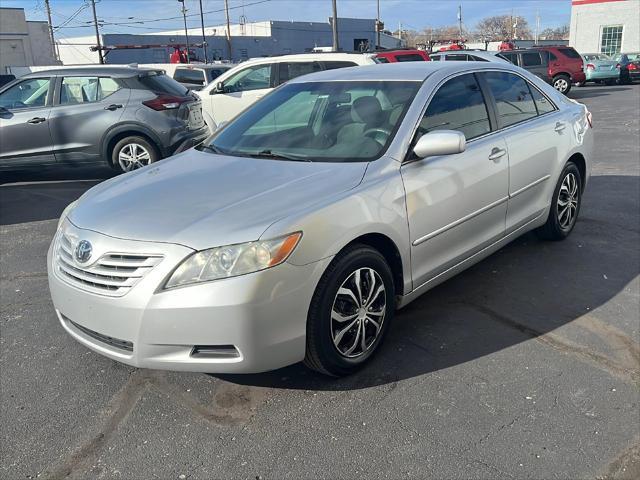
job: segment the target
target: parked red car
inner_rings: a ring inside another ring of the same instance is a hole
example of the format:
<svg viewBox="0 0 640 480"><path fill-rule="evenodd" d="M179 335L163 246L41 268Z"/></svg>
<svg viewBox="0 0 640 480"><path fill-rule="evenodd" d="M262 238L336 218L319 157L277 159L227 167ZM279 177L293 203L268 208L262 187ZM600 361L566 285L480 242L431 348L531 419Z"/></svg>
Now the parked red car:
<svg viewBox="0 0 640 480"><path fill-rule="evenodd" d="M426 51L414 49L402 49L400 50L394 50L377 52L374 59L379 63L392 63L399 62L422 61L431 61Z"/></svg>
<svg viewBox="0 0 640 480"><path fill-rule="evenodd" d="M540 77L563 94L568 94L572 84L585 82L586 78L583 68L583 60L579 53L571 47L565 46L546 46L542 47L534 47L499 52L504 58Z"/></svg>

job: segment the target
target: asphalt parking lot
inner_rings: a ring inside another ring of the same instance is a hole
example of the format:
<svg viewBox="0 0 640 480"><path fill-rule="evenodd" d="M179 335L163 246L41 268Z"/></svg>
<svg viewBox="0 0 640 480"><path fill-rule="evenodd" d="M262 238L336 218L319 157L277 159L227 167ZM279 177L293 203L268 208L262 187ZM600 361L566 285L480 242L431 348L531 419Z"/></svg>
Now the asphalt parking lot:
<svg viewBox="0 0 640 480"><path fill-rule="evenodd" d="M61 210L88 188L114 173L98 168L33 170L0 174L1 296L0 342L1 442L0 478L33 478L331 478L640 478L640 85L575 88L569 96L590 106L596 129L595 164L578 223L568 241L546 244L527 234L484 261L433 290L400 312L384 348L367 369L341 381L321 377L298 365L267 374L246 376L218 376L139 370L118 364L91 352L71 339L57 323L47 288L45 256Z"/></svg>

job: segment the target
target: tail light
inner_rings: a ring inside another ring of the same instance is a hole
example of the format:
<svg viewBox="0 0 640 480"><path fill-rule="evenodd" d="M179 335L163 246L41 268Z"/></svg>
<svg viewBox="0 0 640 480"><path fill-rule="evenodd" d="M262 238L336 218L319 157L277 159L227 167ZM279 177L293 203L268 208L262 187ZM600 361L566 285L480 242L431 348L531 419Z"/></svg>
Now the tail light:
<svg viewBox="0 0 640 480"><path fill-rule="evenodd" d="M628 65L628 69L634 71L638 69L637 65L632 63Z"/></svg>
<svg viewBox="0 0 640 480"><path fill-rule="evenodd" d="M158 111L176 109L180 107L184 103L189 102L194 99L190 97L185 97L169 95L165 94L159 94L156 98L142 102L143 104L152 109Z"/></svg>
<svg viewBox="0 0 640 480"><path fill-rule="evenodd" d="M590 63L586 65L586 69L589 70L595 70L595 68L596 68L594 64L593 64Z"/></svg>

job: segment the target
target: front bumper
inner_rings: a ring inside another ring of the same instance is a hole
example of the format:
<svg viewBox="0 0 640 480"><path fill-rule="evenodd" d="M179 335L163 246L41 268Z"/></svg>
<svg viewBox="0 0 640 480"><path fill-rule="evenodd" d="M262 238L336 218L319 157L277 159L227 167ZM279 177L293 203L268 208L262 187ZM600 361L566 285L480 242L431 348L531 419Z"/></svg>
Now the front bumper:
<svg viewBox="0 0 640 480"><path fill-rule="evenodd" d="M179 153L200 143L210 136L210 131L206 123L204 126L196 130L185 130L174 136L172 144L164 148L164 157L170 156L176 153Z"/></svg>
<svg viewBox="0 0 640 480"><path fill-rule="evenodd" d="M177 245L116 239L70 226L78 239L88 239L98 251L121 252L142 252L162 254L164 258L129 291L122 296L116 297L91 293L65 280L57 268L55 239L50 248L47 261L50 291L58 319L66 331L79 342L100 354L132 366L145 368L216 373L253 373L271 370L301 361L304 357L307 311L317 284L331 258L304 266L296 266L286 263L261 272L165 291L158 290L175 266L193 250ZM193 349L197 346L206 347L204 355Z"/></svg>

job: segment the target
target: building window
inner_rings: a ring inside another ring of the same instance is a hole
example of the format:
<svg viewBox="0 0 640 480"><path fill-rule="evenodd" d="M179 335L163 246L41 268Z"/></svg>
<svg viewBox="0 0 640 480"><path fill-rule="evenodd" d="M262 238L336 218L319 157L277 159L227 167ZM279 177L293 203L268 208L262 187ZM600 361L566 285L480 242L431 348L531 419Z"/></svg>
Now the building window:
<svg viewBox="0 0 640 480"><path fill-rule="evenodd" d="M623 27L621 24L616 26L605 26L602 28L601 47L600 52L608 55L612 55L620 52L621 50Z"/></svg>

